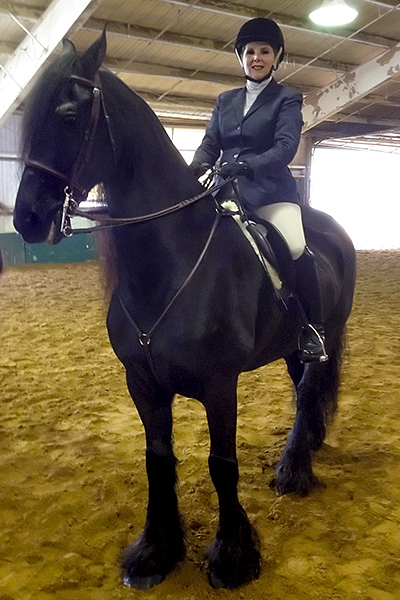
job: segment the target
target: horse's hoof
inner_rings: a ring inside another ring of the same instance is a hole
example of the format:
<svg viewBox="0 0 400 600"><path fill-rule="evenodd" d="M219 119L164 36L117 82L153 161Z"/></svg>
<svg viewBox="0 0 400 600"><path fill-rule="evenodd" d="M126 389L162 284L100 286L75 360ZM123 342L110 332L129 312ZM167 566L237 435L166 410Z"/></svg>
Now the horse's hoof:
<svg viewBox="0 0 400 600"><path fill-rule="evenodd" d="M165 579L165 575L157 574L145 577L131 576L127 574L123 574L123 582L125 586L133 588L139 590L146 590L159 584Z"/></svg>
<svg viewBox="0 0 400 600"><path fill-rule="evenodd" d="M227 584L226 586L223 581L214 573L209 572L211 573L208 573L208 577L210 586L215 589L223 589L227 588Z"/></svg>
<svg viewBox="0 0 400 600"><path fill-rule="evenodd" d="M269 485L272 488L276 489L279 495L285 495L291 493L301 497L307 497L313 490L325 488L325 484L314 475L313 474L302 477L285 477L282 473L278 473L276 477L272 479Z"/></svg>
<svg viewBox="0 0 400 600"><path fill-rule="evenodd" d="M237 589L259 578L261 566L260 541L257 532L249 522L242 508L237 516L239 521L235 523L235 528L227 531L220 527L214 540L207 551L205 557L208 562L208 577L210 585L216 589Z"/></svg>
<svg viewBox="0 0 400 600"><path fill-rule="evenodd" d="M244 586L259 578L261 559L259 555L253 557L253 564L249 565L247 570L240 573L231 571L231 572L225 574L227 578L223 578L222 574L218 574L210 568L208 574L208 578L210 586L215 589L224 589L233 590Z"/></svg>
<svg viewBox="0 0 400 600"><path fill-rule="evenodd" d="M147 536L153 541L150 543L145 532L141 536L141 537L126 548L123 555L121 565L124 585L139 590L145 590L161 583L166 577L184 557L185 551L184 540L182 536L182 532L179 530L175 537L171 536L155 540L154 536L152 532Z"/></svg>

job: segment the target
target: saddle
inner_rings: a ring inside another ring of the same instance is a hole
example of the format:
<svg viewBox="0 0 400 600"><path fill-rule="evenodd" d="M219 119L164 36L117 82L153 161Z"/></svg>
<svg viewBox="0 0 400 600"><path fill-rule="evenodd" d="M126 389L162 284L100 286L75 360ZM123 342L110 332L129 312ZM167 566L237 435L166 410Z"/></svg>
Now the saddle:
<svg viewBox="0 0 400 600"><path fill-rule="evenodd" d="M280 298L282 287L289 291L294 289L295 281L295 274L293 262L290 252L285 240L276 228L271 224L261 219L256 215L251 214L246 218L235 200L225 200L219 205L225 215L230 215L237 223L245 236L251 244L272 283L274 290Z"/></svg>
<svg viewBox="0 0 400 600"><path fill-rule="evenodd" d="M261 219L257 216L251 214L246 227L256 244L259 251L262 255L276 270L283 285L290 290L295 290L295 271L292 257L288 246L285 240L278 230L270 223Z"/></svg>

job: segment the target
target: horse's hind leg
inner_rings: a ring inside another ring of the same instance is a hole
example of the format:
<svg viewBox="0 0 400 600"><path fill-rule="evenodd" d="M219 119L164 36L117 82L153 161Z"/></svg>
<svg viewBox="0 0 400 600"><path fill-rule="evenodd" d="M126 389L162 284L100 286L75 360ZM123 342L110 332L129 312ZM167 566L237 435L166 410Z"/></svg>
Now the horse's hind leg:
<svg viewBox="0 0 400 600"><path fill-rule="evenodd" d="M246 514L238 499L237 488L239 475L236 454L236 388L237 380L223 383L221 380L214 389L208 390L204 402L207 414L211 441L209 461L210 474L218 495L219 503L219 522L215 538L206 554L209 565L209 582L215 588L236 588L258 578L260 570L260 545L258 535L250 523Z"/></svg>
<svg viewBox="0 0 400 600"><path fill-rule="evenodd" d="M312 469L312 457L321 446L325 437L327 424L333 416L337 407L337 399L340 375L342 344L341 335L335 338L335 344L330 343L329 352L329 361L325 363L300 365L296 355L292 355L286 359L288 370L295 384L297 400L297 411L293 428L288 437L287 443L277 467L276 474L273 484L281 494L294 493L303 496L308 495L313 488L321 486L321 482L314 475Z"/></svg>
<svg viewBox="0 0 400 600"><path fill-rule="evenodd" d="M172 394L161 390L145 393L137 388L137 381L133 382L128 375L128 386L136 405L145 428L147 448L146 455L146 465L149 488L149 497L145 527L140 537L125 550L122 560L124 583L128 586L138 589L147 589L161 582L184 556L184 536L175 488L176 480L175 458L172 446Z"/></svg>

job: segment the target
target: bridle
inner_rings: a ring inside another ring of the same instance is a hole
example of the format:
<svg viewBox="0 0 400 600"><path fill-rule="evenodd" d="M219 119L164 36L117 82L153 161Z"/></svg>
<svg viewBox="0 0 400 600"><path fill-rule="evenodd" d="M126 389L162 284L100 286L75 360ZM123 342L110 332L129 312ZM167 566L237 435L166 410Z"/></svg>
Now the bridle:
<svg viewBox="0 0 400 600"><path fill-rule="evenodd" d="M90 159L98 126L101 108L103 112L114 159L116 163L116 155L115 144L110 125L110 120L106 108L103 95L99 73L97 71L93 81L89 79L76 75L71 75L70 80L77 83L92 89L92 103L90 116L79 151L77 158L72 169L71 176L68 176L54 168L46 164L28 157L24 158L25 167L32 167L38 169L59 179L67 184L64 190L65 197L62 209L60 226L61 232L65 237L71 237L72 231L70 224L70 217L77 208L82 200L86 199L88 192L81 184L81 179L84 171Z"/></svg>

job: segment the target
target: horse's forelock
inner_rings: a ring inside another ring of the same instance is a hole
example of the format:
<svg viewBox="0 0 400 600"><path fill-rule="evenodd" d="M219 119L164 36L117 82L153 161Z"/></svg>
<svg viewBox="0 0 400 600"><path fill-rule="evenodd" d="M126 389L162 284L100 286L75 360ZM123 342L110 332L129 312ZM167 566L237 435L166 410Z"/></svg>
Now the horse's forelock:
<svg viewBox="0 0 400 600"><path fill-rule="evenodd" d="M22 123L21 142L21 153L22 157L28 157L33 136L36 131L41 131L45 120L49 118L49 108L53 97L59 87L71 76L78 59L78 55L68 54L62 54L44 71L33 88L25 104Z"/></svg>

